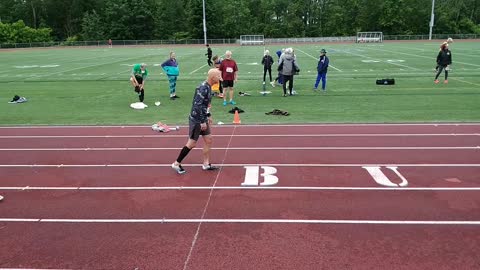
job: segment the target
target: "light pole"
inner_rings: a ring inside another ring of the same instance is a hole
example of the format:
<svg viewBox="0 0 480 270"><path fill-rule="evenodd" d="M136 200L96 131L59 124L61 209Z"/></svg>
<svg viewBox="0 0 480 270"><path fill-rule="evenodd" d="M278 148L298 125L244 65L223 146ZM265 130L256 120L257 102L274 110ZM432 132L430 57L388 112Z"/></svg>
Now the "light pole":
<svg viewBox="0 0 480 270"><path fill-rule="evenodd" d="M203 5L203 23L204 39L204 45L208 44L207 43L207 32L206 23L205 6L205 0L202 1Z"/></svg>
<svg viewBox="0 0 480 270"><path fill-rule="evenodd" d="M432 4L431 17L429 27L430 25L429 36L429 40L433 39L432 38L432 31L434 23L434 12L435 0L432 0Z"/></svg>

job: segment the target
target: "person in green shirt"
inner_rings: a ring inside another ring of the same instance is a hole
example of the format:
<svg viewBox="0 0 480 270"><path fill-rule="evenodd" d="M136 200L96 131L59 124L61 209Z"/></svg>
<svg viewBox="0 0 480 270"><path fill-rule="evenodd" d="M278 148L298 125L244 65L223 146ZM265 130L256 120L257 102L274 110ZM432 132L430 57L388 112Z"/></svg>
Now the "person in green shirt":
<svg viewBox="0 0 480 270"><path fill-rule="evenodd" d="M140 64L135 64L133 67L130 80L134 89L134 91L139 95L139 99L143 104L144 98L144 88L145 82L148 76L148 71L146 67L147 65L144 63Z"/></svg>

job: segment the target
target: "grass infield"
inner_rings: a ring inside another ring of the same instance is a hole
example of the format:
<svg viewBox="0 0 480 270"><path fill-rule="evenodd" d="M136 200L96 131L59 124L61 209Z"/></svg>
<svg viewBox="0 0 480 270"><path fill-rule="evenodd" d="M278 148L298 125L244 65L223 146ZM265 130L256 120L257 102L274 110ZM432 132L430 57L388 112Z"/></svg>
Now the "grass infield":
<svg viewBox="0 0 480 270"><path fill-rule="evenodd" d="M267 84L267 89L271 94L261 96L263 68L261 64L264 46L212 46L214 54L223 55L226 49L232 50L239 67L238 82L235 86L235 102L245 112L240 115L243 124L292 123L388 123L411 122L476 122L480 120L480 42L455 41L451 46L453 62L448 84L443 84L443 73L439 84L433 84L435 61L441 41L407 43L361 44L325 44L293 45L301 71L295 78L294 87L299 95L283 98L280 85L274 88ZM0 50L0 125L117 125L152 124L159 121L172 125L186 124L195 87L205 79L208 68L205 56L206 49L202 46L160 46L131 48L123 47L106 48L102 47L47 49ZM133 110L128 105L139 100L128 81L132 64L146 62L151 75L146 84L145 103L150 106L144 110ZM177 94L181 97L173 101L169 100L168 82L159 65L166 60L171 50L175 51L181 69L177 84ZM316 76L316 66L321 48L326 48L331 65L327 76L328 81L326 94L312 91ZM232 106L223 106L220 98L214 98L212 112L215 122L231 123L234 115L228 113ZM377 86L374 81L383 78L395 78L396 84L391 86ZM14 95L25 96L29 101L22 104L8 104ZM264 114L275 109L291 112L289 116L277 116ZM275 51L281 49L283 45L267 45L276 61ZM250 93L252 96L239 96L238 91ZM154 105L154 101L162 101L158 107ZM276 76L276 64L271 75Z"/></svg>

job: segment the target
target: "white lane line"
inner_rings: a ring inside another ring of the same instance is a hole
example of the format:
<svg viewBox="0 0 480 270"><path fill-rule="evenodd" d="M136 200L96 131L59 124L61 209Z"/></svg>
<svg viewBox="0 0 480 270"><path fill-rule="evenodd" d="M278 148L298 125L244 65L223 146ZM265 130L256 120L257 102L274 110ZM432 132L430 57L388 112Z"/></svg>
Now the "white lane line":
<svg viewBox="0 0 480 270"><path fill-rule="evenodd" d="M313 56L310 54L304 51L297 48L295 49L310 57L310 58L314 58L312 59L318 60L318 58ZM344 72L343 71L337 68L330 64L329 63L329 67L330 67L340 72Z"/></svg>
<svg viewBox="0 0 480 270"><path fill-rule="evenodd" d="M23 191L27 190L44 191L69 190L84 191L126 191L149 190L158 190L162 191L167 190L177 190L175 191L184 190L283 190L306 191L328 191L332 190L337 191L480 191L480 187L403 187L313 187L309 186L303 187L294 187L290 186L286 187L272 186L269 187L259 186L196 186L154 187L137 187L133 186L127 187L43 187L28 186L24 187L0 187L0 190L8 190Z"/></svg>
<svg viewBox="0 0 480 270"><path fill-rule="evenodd" d="M415 146L417 147L397 147L393 146L381 147L232 147L230 148L226 147L215 147L210 149L215 150L271 150L269 151L280 150L282 151L287 150L479 150L480 146L473 146L429 147ZM0 148L0 151L132 151L155 150L178 150L182 148L171 148L167 147L149 148L148 147L142 148L137 147L125 148L98 148L90 147L88 148ZM201 151L201 148L195 148L194 151Z"/></svg>
<svg viewBox="0 0 480 270"><path fill-rule="evenodd" d="M184 270L188 269L188 265L199 235L202 224L202 222L200 222L197 227L197 229L193 239L190 247L189 252L185 261L183 270ZM201 220L205 219L206 214L214 189L215 188L223 168L223 166L221 166L216 175L215 181L210 189L209 195L201 216ZM228 150L228 147L231 143L236 130L236 125L232 132L230 139L227 146L227 150L225 150L225 153L221 164L223 165L225 162Z"/></svg>
<svg viewBox="0 0 480 270"><path fill-rule="evenodd" d="M337 126L348 127L381 126L379 127L386 126L473 126L480 126L480 123L447 123L439 122L437 123L434 122L430 123L368 123L346 124L280 124L242 124L242 127L317 127L315 126L328 127L330 126L335 127ZM90 128L94 129L101 128L151 128L151 126L143 125L122 126L122 125L99 126L87 125L41 125L35 126L33 125L23 126L0 126L0 129L41 129L64 128ZM222 125L216 127L223 128L221 127L227 128L236 127L233 125Z"/></svg>
<svg viewBox="0 0 480 270"><path fill-rule="evenodd" d="M303 219L170 219L166 218L158 219L45 219L41 218L37 219L26 219L4 218L0 218L0 222L29 222L52 223L267 223L290 224L349 224L366 225L370 224L387 225L480 225L480 221L472 220L473 221L461 220L343 220Z"/></svg>
<svg viewBox="0 0 480 270"><path fill-rule="evenodd" d="M300 168L309 167L352 167L375 166L388 167L386 166L407 167L480 167L480 164L444 164L440 163L436 164L427 164L423 163L415 164L386 164L382 163L370 164L335 164L337 163L328 164L324 163L320 164L303 164L299 163L293 164L265 163L239 164L230 163L232 164L222 164L222 167L234 167L255 166L265 166L288 167L296 167ZM0 168L15 168L13 167L22 168L63 168L90 167L94 168L99 167L111 168L124 167L170 167L172 164L0 164ZM181 164L185 167L197 167L202 166L202 164Z"/></svg>
<svg viewBox="0 0 480 270"><path fill-rule="evenodd" d="M409 136L413 137L434 136L480 136L480 133L442 133L428 134L426 133L422 134L400 133L377 133L355 134L332 134L327 133L323 134L242 134L235 135L238 137L403 137ZM185 138L185 135L164 135L166 136L158 135L17 135L7 135L3 136L0 136L0 139L42 139L65 138L159 138L163 139L170 138ZM224 134L222 135L213 135L213 137L228 137L231 135Z"/></svg>

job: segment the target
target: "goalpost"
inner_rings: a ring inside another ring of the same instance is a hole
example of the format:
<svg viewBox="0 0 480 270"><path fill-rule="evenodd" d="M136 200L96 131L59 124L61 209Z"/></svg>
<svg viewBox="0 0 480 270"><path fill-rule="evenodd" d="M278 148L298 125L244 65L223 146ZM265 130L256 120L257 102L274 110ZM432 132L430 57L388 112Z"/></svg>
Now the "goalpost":
<svg viewBox="0 0 480 270"><path fill-rule="evenodd" d="M356 43L382 43L383 41L383 32L357 32L356 41Z"/></svg>
<svg viewBox="0 0 480 270"><path fill-rule="evenodd" d="M240 45L264 45L265 43L264 39L264 35L241 35L240 38Z"/></svg>

